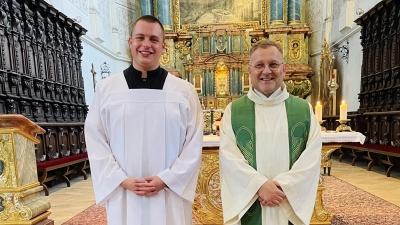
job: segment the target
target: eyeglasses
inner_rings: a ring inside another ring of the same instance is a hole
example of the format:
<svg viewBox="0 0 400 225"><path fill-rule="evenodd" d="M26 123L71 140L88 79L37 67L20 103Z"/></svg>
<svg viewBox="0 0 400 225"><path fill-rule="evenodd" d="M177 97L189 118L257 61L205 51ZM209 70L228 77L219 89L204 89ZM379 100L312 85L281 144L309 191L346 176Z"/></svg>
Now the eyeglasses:
<svg viewBox="0 0 400 225"><path fill-rule="evenodd" d="M285 63L269 63L271 64L267 64L270 70L273 71L277 70L280 66L281 65ZM263 64L259 63L261 64L251 65L250 66L255 68L256 70L256 71L260 72L264 70L265 68L265 64Z"/></svg>

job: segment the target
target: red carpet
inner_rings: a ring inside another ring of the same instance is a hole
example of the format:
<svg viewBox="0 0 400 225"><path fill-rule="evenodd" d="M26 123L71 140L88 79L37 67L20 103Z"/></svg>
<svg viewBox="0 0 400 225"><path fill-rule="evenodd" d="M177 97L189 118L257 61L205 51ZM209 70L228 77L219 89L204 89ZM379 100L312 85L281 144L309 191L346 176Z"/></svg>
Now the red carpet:
<svg viewBox="0 0 400 225"><path fill-rule="evenodd" d="M334 217L331 224L334 225L400 225L400 207L399 207L384 200L360 189L346 182L331 176L324 176L324 184L326 189L323 193L323 198L325 209L334 214ZM105 210L105 207L93 205L88 208L66 222L62 225L107 225ZM385 189L390 187L381 187Z"/></svg>

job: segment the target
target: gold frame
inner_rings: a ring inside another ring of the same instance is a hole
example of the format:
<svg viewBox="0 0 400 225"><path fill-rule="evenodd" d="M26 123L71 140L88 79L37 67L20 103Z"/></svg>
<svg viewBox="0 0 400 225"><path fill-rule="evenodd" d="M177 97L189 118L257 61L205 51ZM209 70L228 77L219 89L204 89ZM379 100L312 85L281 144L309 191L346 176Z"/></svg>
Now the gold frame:
<svg viewBox="0 0 400 225"><path fill-rule="evenodd" d="M193 85L198 94L202 94L202 83L203 81L202 74L194 74L193 77Z"/></svg>
<svg viewBox="0 0 400 225"><path fill-rule="evenodd" d="M172 2L173 20L172 20L174 31L178 33L186 33L189 31L194 31L209 30L214 26L211 24L181 24L180 17L180 1L178 0L173 0ZM252 28L255 30L261 30L265 29L267 25L266 22L267 15L266 13L267 5L267 1L265 0L260 0L261 16L260 21L233 22L225 23L228 24L232 24L237 27L240 28L245 28L247 29Z"/></svg>
<svg viewBox="0 0 400 225"><path fill-rule="evenodd" d="M247 93L249 91L251 83L250 75L249 72L243 72L242 75L242 91L243 93ZM244 84L247 83L247 85Z"/></svg>
<svg viewBox="0 0 400 225"><path fill-rule="evenodd" d="M216 69L214 72L214 85L215 95L218 97L228 96L230 92L231 89L230 84L230 72L228 68L224 62L220 60L217 64Z"/></svg>

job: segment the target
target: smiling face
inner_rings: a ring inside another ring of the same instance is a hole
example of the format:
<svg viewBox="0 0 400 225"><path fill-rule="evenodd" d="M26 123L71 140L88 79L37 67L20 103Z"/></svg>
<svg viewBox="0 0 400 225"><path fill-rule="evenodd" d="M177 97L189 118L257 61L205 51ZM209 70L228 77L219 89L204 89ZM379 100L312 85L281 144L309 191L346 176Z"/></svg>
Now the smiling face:
<svg viewBox="0 0 400 225"><path fill-rule="evenodd" d="M283 61L283 57L281 53L276 46L262 46L258 46L255 50L251 51L250 62L250 66L247 68L250 74L251 82L253 88L262 93L268 97L279 88L281 88L286 71L286 66ZM256 68L257 65L265 65L262 71ZM276 67L275 69L271 70L271 67Z"/></svg>
<svg viewBox="0 0 400 225"><path fill-rule="evenodd" d="M140 71L147 71L154 70L159 67L159 60L163 52L165 47L164 36L164 32L160 24L156 22L150 22L143 20L137 21L132 30L131 36L128 41L130 47L132 58L132 64L134 68Z"/></svg>

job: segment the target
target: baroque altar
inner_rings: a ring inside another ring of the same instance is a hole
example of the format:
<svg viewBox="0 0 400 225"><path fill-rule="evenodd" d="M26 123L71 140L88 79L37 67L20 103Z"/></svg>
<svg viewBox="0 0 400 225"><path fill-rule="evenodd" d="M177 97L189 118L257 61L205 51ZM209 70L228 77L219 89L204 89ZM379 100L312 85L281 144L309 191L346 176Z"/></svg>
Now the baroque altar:
<svg viewBox="0 0 400 225"><path fill-rule="evenodd" d="M159 17L166 30L166 51L160 59L161 66L172 73L192 83L196 88L198 95L206 110L224 109L229 102L247 93L250 87L251 82L248 70L249 60L249 51L252 45L260 40L267 39L273 40L281 45L283 50L284 60L287 65L287 71L284 80L290 93L304 99L311 94L313 87L310 79L315 74L308 64L309 59L308 46L309 38L312 32L310 27L306 23L306 5L295 0L283 1L259 1L243 2L239 4L234 1L227 1L223 2L214 0L203 2L173 0L171 5L162 5ZM143 14L148 14L151 9L151 5L141 8ZM160 7L160 3L153 8Z"/></svg>

